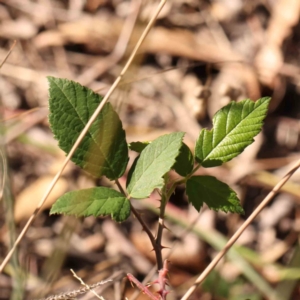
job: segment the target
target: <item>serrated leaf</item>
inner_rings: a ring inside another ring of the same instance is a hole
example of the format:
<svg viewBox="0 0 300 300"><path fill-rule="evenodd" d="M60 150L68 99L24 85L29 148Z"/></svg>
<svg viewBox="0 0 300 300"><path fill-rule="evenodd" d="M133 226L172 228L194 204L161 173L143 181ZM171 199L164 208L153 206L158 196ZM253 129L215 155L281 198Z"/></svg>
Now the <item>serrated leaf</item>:
<svg viewBox="0 0 300 300"><path fill-rule="evenodd" d="M189 147L184 143L182 143L182 145L180 149L180 152L176 159L176 161L173 167L174 170L180 175L184 177L191 173L192 169L193 171L194 162L194 158L192 153Z"/></svg>
<svg viewBox="0 0 300 300"><path fill-rule="evenodd" d="M211 176L193 176L186 182L186 192L190 203L199 211L205 202L209 208L215 210L220 210L225 212L240 213L244 213L243 209L240 204L240 202L235 192L225 183L220 181L216 178Z"/></svg>
<svg viewBox="0 0 300 300"><path fill-rule="evenodd" d="M125 137L125 132L122 128L122 123L110 103L106 103L102 110L75 152L72 158L73 162L92 175L96 177L100 177L104 175L112 180L116 179L122 176L125 171L128 160L128 149ZM68 154L79 135L102 100L102 97L91 90L71 80L48 77L50 85L49 92L50 96L49 103L50 110L49 121L55 137L58 140L60 148Z"/></svg>
<svg viewBox="0 0 300 300"><path fill-rule="evenodd" d="M85 189L82 190L69 192L60 197L54 204L51 209L50 214L60 214L73 215L77 217L86 217L92 215L96 217L101 216L105 216L109 215L118 222L122 222L128 218L130 214L130 201L126 198L120 193L112 189L104 187L97 187L93 188Z"/></svg>
<svg viewBox="0 0 300 300"><path fill-rule="evenodd" d="M204 167L212 167L221 165L221 164L230 160L239 154L249 145L254 141L254 137L261 131L263 121L266 115L268 106L271 98L262 98L255 102L248 99L237 103L233 102L219 110L215 115L213 119L213 124L214 126L212 130L203 129L200 133L199 137L196 143L195 152L196 160Z"/></svg>
<svg viewBox="0 0 300 300"><path fill-rule="evenodd" d="M140 153L151 143L148 141L141 142L139 141L137 142L132 142L129 144L128 145L129 149L138 153Z"/></svg>
<svg viewBox="0 0 300 300"><path fill-rule="evenodd" d="M179 149L181 148L184 133L178 132L161 136L149 144L141 153L133 169L131 177L127 187L128 192L132 198L147 198L155 188L162 188L164 182L162 177L172 168L179 153Z"/></svg>

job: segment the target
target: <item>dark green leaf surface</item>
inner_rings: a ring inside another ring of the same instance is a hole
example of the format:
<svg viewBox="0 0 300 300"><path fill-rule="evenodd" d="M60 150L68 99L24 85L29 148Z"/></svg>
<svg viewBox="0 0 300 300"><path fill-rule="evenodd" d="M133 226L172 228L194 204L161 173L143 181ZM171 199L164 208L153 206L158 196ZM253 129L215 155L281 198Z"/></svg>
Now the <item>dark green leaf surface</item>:
<svg viewBox="0 0 300 300"><path fill-rule="evenodd" d="M131 198L147 198L155 188L162 188L164 182L162 177L171 169L175 162L182 144L184 133L178 132L161 136L152 142L142 151L140 156L132 170L132 174L128 183L127 190Z"/></svg>
<svg viewBox="0 0 300 300"><path fill-rule="evenodd" d="M72 158L73 162L95 177L99 177L104 175L113 180L122 176L125 171L128 160L128 149L125 137L125 132L122 128L122 123L110 103L106 103L102 110L75 152ZM59 143L59 147L68 154L74 143L101 101L102 97L91 90L73 81L51 77L48 77L50 85L49 92L50 96L49 103L50 110L49 121L55 137Z"/></svg>
<svg viewBox="0 0 300 300"><path fill-rule="evenodd" d="M187 182L186 187L186 192L190 203L192 203L199 212L204 202L211 209L224 211L225 212L240 213L244 212L239 200L235 192L226 184L211 176L192 176Z"/></svg>
<svg viewBox="0 0 300 300"><path fill-rule="evenodd" d="M245 100L238 103L232 102L228 105L224 107L216 113L213 119L213 124L214 126L212 130L203 129L196 143L195 152L196 160L204 167L212 167L221 165L221 164L230 160L239 154L249 145L254 141L253 139L261 130L264 118L265 118L270 100L270 98L262 98L257 101Z"/></svg>
<svg viewBox="0 0 300 300"><path fill-rule="evenodd" d="M148 141L141 142L139 141L137 142L132 142L129 144L128 145L129 149L138 153L140 153L151 143Z"/></svg>
<svg viewBox="0 0 300 300"><path fill-rule="evenodd" d="M184 143L183 143L181 149L180 147L180 152L176 159L176 161L173 167L174 170L180 175L184 177L191 173L192 169L193 171L194 162L194 158L192 153L188 146Z"/></svg>
<svg viewBox="0 0 300 300"><path fill-rule="evenodd" d="M96 217L101 216L105 216L109 215L118 222L122 222L128 218L130 214L130 201L127 199L120 193L112 189L104 187L94 187L96 188L91 188L77 191L73 191L65 194L59 198L51 208L50 214L60 214L73 215L77 217L86 217L92 215Z"/></svg>

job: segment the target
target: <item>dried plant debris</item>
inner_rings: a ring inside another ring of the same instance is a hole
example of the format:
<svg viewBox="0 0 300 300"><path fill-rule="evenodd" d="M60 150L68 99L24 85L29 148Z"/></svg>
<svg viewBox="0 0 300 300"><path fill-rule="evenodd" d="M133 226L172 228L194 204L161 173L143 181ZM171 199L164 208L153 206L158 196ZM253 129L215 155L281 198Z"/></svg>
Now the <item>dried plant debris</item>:
<svg viewBox="0 0 300 300"><path fill-rule="evenodd" d="M136 58L133 65L111 98L111 105L120 117L111 121L109 136L121 121L127 138L122 137L122 153L133 162L140 153L131 151L127 154L127 145L146 147L160 136L176 132L186 132L183 142L193 153L201 128L212 128L214 115L222 107L232 101L239 103L245 99L255 100L267 96L272 97L263 132L255 138L255 142L239 157L222 166L197 170L194 180L201 176L213 182L216 177L236 191L244 216L226 215L221 212L210 212L201 199L194 199L200 209L200 216L189 207L188 196L181 185L177 188L166 209L167 217L164 224L169 230L162 240L163 247L176 247L168 265L170 275L168 279L174 298L180 298L193 276L202 271L220 248L259 204L264 196L299 157L300 143L299 115L300 71L299 33L300 5L299 0L257 1L219 1L175 0L167 3ZM95 98L103 96L119 73L157 4L144 1L118 1L98 0L76 1L9 0L0 2L0 45L1 77L0 82L1 110L1 153L0 167L2 184L0 252L2 260L49 185L65 157L49 130L48 109L48 76L70 79L93 90ZM114 215L115 219L123 221L123 225L114 224L106 217L91 217L74 222L67 218L56 215L49 216L51 205L63 194L81 189L88 191L96 186L112 191L116 186L105 177L97 178L89 175L74 164L69 164L52 194L22 241L15 259L0 280L0 299L16 298L21 286L25 288L19 298L32 299L73 287L68 269L74 267L85 281L99 283L119 270L130 274L142 282L155 264L154 253L146 235L127 207L126 212ZM286 281L300 279L290 269L300 267L297 263L297 236L299 232L299 175L295 174L294 178L253 223L239 241L240 245L195 294L197 300L207 295L215 299L244 298L262 298L270 284L285 299L299 299L300 293L293 285L281 287ZM149 198L146 202L136 201L138 213L144 217L151 232L157 231L157 211L159 194L144 191ZM133 289L125 281L108 286L101 295L106 299L130 298ZM89 291L85 288L48 297L43 299L75 299ZM168 174L172 180L177 180L193 167L194 159L191 155L187 167ZM118 163L119 185L125 187L129 175L127 166ZM235 264L241 258L247 263L247 268L240 268ZM51 109L62 99L61 93L53 102ZM140 196L134 186L129 187L134 196ZM62 122L66 119L54 120L50 118L50 124ZM160 296L148 288L154 300ZM17 42L9 56L5 59L15 40ZM65 142L72 143L72 138L67 140L58 139L60 144ZM254 270L259 279L250 276ZM167 255L169 249L163 249L163 255ZM160 186L161 182L156 182L152 187ZM161 170L155 166L153 172Z"/></svg>

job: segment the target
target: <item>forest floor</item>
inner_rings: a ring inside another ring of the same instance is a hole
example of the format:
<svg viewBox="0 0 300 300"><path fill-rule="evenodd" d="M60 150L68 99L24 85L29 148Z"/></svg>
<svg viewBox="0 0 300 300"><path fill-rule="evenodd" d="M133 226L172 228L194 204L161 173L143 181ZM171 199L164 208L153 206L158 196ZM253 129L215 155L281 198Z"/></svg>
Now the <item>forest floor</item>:
<svg viewBox="0 0 300 300"><path fill-rule="evenodd" d="M300 23L300 5L298 0L279 1L225 1L174 0L167 2L129 70L110 100L120 115L129 143L133 141L151 141L163 134L178 131L186 132L184 141L192 149L202 127L211 128L213 114L231 100L236 101L271 96L272 100L262 133L257 136L254 143L237 158L223 166L201 170L198 174L214 175L229 185L238 193L245 215L218 213L203 206L199 214L188 202L183 189L177 189L167 206L165 235L163 241L165 255L169 255L169 300L180 299L212 259L279 180L300 157ZM1 174L2 190L0 256L2 260L31 215L64 161L65 155L58 147L48 124L48 84L46 76L69 78L104 95L120 72L158 3L153 1L89 0L1 0L0 5L0 61L4 59L16 39L16 44L7 60L1 68L0 88L2 129ZM114 186L107 178L93 179L70 162L53 191L20 244L15 254L0 276L0 299L37 299L81 289L80 282L74 278L70 268L87 284L94 284L103 280L113 279L94 290L106 300L133 299L150 299L129 284L125 273L131 273L141 281L149 274L154 274L147 282L153 281L156 275L155 258L148 237L133 216L119 224L108 218L89 217L84 219L49 214L50 206L65 192L98 185ZM190 298L205 300L255 300L270 299L268 293L275 290L280 300L300 299L300 257L299 250L300 214L300 175L298 171L281 191L246 230L235 246ZM132 202L155 233L158 219L158 194L153 193L149 199ZM76 296L79 299L97 299L91 292ZM129 170L119 181L124 185ZM130 153L130 163L135 158ZM10 169L5 169L6 159ZM150 289L157 290L155 283Z"/></svg>

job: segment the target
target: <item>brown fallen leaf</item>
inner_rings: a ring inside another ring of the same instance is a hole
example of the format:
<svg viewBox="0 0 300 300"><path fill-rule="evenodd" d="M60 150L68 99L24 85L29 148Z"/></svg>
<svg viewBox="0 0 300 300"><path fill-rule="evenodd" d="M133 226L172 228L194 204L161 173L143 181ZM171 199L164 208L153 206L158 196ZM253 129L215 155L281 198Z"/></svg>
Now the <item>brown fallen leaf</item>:
<svg viewBox="0 0 300 300"><path fill-rule="evenodd" d="M50 184L53 179L53 176L43 176L34 182L25 189L17 196L14 215L15 215L15 221L19 222L24 219L28 219L31 216L41 199L44 195ZM66 179L60 178L42 208L42 210L50 208L52 204L56 201L56 199L66 192L68 188L68 183Z"/></svg>
<svg viewBox="0 0 300 300"><path fill-rule="evenodd" d="M241 55L231 49L225 48L220 49L213 39L203 41L194 33L188 30L176 29L169 29L158 26L153 28L142 45L140 51L142 53L150 53L155 54L160 53L164 53L168 55L182 57L198 61L203 61L213 63L221 63L215 66L222 69L225 65L220 62L239 62L233 66L236 73L246 88L247 93L250 98L255 99L259 98L260 94L258 80L253 68L247 64L241 63L245 60ZM92 51L96 53L110 52L114 48L123 26L123 21L119 18L110 16L109 21L104 17L92 17L85 15L79 20L61 24L54 30L50 30L42 32L35 37L33 41L34 45L39 49L46 48L50 46L63 46L70 43L77 43L86 45ZM132 33L132 41L137 41L139 29Z"/></svg>

